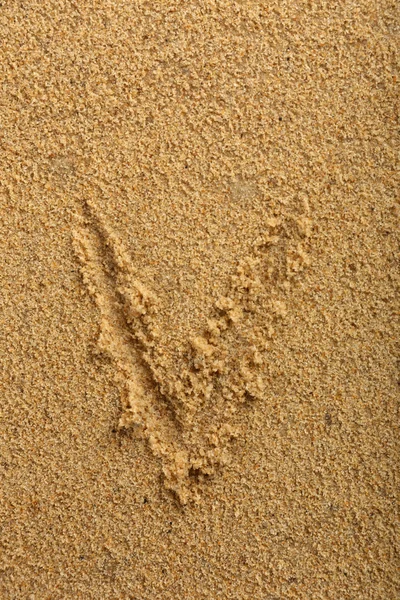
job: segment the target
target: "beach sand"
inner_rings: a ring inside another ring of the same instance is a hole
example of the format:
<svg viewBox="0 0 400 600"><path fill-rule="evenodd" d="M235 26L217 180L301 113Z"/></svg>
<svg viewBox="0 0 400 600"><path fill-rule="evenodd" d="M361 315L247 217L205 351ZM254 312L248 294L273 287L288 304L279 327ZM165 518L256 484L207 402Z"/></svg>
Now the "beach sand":
<svg viewBox="0 0 400 600"><path fill-rule="evenodd" d="M0 478L0 598L8 599L253 600L394 600L400 597L398 497L399 489L399 287L398 114L398 16L394 2L310 2L82 0L14 0L0 4L1 140L0 169L0 359L1 363Z"/></svg>

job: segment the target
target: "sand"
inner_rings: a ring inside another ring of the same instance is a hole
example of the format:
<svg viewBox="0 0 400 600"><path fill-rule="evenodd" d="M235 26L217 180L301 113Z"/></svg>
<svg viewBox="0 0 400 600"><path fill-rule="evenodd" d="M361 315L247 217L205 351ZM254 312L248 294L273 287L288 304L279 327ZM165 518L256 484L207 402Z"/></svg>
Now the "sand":
<svg viewBox="0 0 400 600"><path fill-rule="evenodd" d="M0 355L1 359L0 514L0 598L8 599L253 600L394 600L400 597L399 542L399 239L397 85L399 16L394 2L284 2L84 0L16 0L0 3L1 138L0 175Z"/></svg>

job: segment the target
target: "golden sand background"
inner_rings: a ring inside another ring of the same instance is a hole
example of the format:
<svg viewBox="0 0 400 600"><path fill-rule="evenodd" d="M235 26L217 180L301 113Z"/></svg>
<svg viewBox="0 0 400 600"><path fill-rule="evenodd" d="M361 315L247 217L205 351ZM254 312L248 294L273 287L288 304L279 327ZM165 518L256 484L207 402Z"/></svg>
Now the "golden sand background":
<svg viewBox="0 0 400 600"><path fill-rule="evenodd" d="M0 217L1 494L0 595L6 599L115 599L394 600L399 597L398 464L399 415L398 330L399 237L397 100L398 16L394 2L169 2L29 0L0 3L1 140Z"/></svg>

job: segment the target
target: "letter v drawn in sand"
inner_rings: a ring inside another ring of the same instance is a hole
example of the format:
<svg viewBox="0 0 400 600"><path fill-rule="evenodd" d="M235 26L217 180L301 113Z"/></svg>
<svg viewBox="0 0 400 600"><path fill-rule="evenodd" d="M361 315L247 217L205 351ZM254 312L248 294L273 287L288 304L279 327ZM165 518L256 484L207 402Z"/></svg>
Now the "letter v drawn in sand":
<svg viewBox="0 0 400 600"><path fill-rule="evenodd" d="M80 262L83 279L98 309L100 322L99 349L110 356L115 367L115 378L121 390L122 412L119 425L122 429L138 425L147 439L154 455L160 459L166 488L174 492L182 505L197 498L201 482L229 461L229 445L238 432L235 426L235 416L240 406L250 399L264 400L268 389L268 352L278 322L284 318L286 311L285 298L291 285L308 263L308 249L311 226L307 203L302 215L268 219L265 233L254 242L250 255L239 261L227 294L215 304L204 331L187 342L186 368L178 376L166 372L160 360L157 317L158 298L140 281L130 257L117 236L108 226L93 201L85 202L85 216L74 234L74 247Z"/></svg>

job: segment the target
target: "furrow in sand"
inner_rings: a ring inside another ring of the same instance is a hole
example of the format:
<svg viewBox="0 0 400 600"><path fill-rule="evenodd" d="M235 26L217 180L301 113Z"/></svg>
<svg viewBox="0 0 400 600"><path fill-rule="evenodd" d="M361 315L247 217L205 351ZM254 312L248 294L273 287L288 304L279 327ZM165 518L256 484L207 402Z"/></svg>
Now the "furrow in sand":
<svg viewBox="0 0 400 600"><path fill-rule="evenodd" d="M165 486L176 494L181 504L198 497L198 483L229 461L228 446L239 433L234 421L238 406L250 399L265 400L268 395L268 350L277 324L285 318L288 309L286 297L293 281L300 276L309 261L307 251L311 228L307 205L301 217L271 218L264 235L254 242L252 254L239 261L232 278L228 295L219 299L212 311L205 331L187 341L187 367L179 375L165 371L162 366L162 351L158 339L157 313L159 301L137 276L131 259L117 236L109 228L92 201L85 205L85 217L75 231L74 244L80 263L84 282L95 302L99 312L98 350L110 356L115 366L115 378L121 390L122 413L119 424L121 428L138 427L147 439L153 454L161 460ZM242 344L238 350L238 338Z"/></svg>

